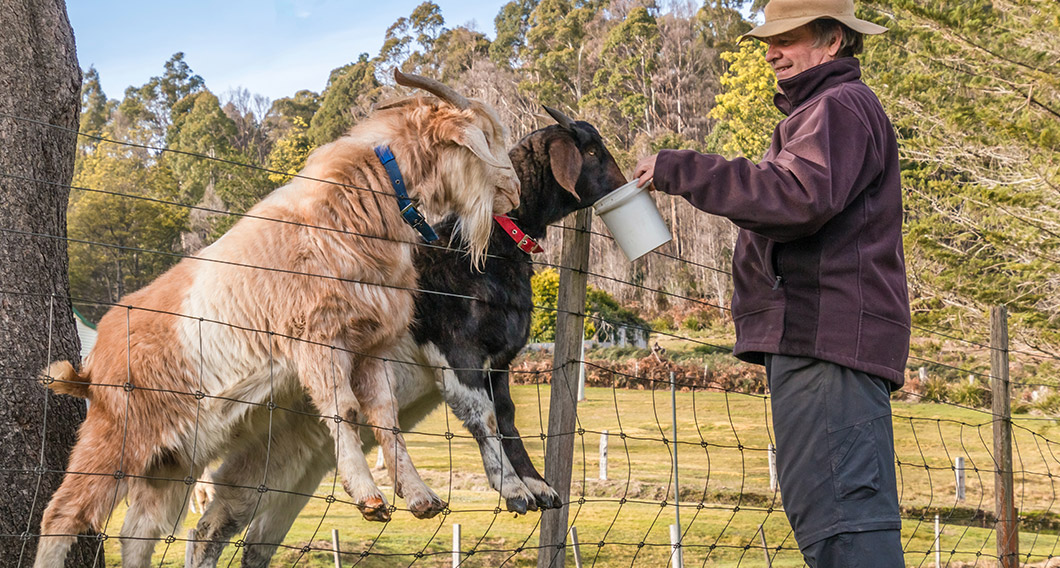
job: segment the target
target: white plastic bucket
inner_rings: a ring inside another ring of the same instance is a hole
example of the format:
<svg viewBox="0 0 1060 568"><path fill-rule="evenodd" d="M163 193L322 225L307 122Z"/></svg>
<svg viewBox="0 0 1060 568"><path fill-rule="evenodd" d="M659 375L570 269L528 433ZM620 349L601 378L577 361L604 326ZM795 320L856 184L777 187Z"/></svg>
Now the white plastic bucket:
<svg viewBox="0 0 1060 568"><path fill-rule="evenodd" d="M634 180L614 190L594 204L594 211L601 217L624 254L631 262L671 240L672 236L647 189L636 186L638 180Z"/></svg>

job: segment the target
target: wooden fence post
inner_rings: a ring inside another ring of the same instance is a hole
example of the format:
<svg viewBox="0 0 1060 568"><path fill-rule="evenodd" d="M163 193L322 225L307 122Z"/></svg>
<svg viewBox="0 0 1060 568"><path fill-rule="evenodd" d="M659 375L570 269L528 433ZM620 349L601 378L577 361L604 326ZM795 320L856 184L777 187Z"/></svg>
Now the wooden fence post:
<svg viewBox="0 0 1060 568"><path fill-rule="evenodd" d="M548 432L545 460L545 479L558 494L563 507L542 512L538 561L538 568L564 568L565 553L573 459L574 433L576 426L578 362L584 334L584 313L588 267L591 218L591 209L584 209L565 220L557 308L556 335L550 397Z"/></svg>
<svg viewBox="0 0 1060 568"><path fill-rule="evenodd" d="M1018 564L1018 528L1014 503L1013 471L1009 369L1007 311L1003 305L992 308L990 323L991 347L991 373L994 455L996 467L995 484L996 542L1000 568L1016 568Z"/></svg>

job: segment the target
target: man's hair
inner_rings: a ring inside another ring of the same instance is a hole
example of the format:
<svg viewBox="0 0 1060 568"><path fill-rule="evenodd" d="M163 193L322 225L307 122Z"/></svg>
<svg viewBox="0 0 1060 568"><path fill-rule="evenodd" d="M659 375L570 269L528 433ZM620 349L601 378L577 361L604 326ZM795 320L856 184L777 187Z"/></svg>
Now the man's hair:
<svg viewBox="0 0 1060 568"><path fill-rule="evenodd" d="M863 52L864 40L863 34L852 29L838 21L830 18L822 18L812 21L809 25L814 37L814 47L821 47L829 44L837 33L841 33L841 40L837 57L852 57Z"/></svg>

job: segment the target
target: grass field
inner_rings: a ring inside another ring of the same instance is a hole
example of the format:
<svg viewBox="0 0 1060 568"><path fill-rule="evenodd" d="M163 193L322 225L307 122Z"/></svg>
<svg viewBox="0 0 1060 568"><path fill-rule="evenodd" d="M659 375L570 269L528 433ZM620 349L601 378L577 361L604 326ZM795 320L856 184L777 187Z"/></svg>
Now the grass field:
<svg viewBox="0 0 1060 568"><path fill-rule="evenodd" d="M539 514L517 516L496 510L505 506L486 483L476 446L452 415L439 408L405 438L412 456L426 482L450 503L451 513L431 520L415 520L395 498L381 471L376 478L398 510L389 524L366 523L338 490L339 503L325 502L337 485L332 474L327 476L278 551L273 565L332 567L331 530L338 529L344 567L449 566L453 523L461 526L466 567L536 566ZM679 475L685 566L765 566L758 528L763 524L775 567L802 565L777 495L770 491L766 445L772 440L767 397L715 392L682 392L677 395ZM575 460L570 523L577 527L584 566L666 566L670 553L668 527L674 519L670 484L672 477L670 446L662 440L671 437L670 392L590 388L579 406L579 433L575 434ZM900 495L905 517L903 531L907 566L933 566L934 514L943 516L942 559L950 565L992 566L995 546L990 523L975 510L993 511L991 415L947 405L893 403ZM1053 440L1060 439L1056 420L1038 419L1018 420L1014 444L1017 506L1026 518L1043 519L1044 529L1021 528L1020 552L1036 562L1060 553L1056 519L1060 453ZM544 445L539 435L547 426L549 386L514 386L519 428L540 469ZM183 566L186 531L197 523L198 515L189 514L174 543L157 545L155 560L157 566ZM953 461L958 455L967 459L967 493L964 502L956 502ZM599 481L598 441L602 430L610 431L608 481ZM120 565L118 538L105 541L109 567ZM117 535L125 508L118 507L106 533ZM237 547L229 545L221 565L239 565ZM439 436L448 430L457 435L449 442Z"/></svg>

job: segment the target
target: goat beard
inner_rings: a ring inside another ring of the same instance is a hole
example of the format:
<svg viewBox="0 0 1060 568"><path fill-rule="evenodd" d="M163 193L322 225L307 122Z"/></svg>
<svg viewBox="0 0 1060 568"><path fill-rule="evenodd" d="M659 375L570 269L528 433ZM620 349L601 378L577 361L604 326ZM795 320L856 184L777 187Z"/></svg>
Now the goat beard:
<svg viewBox="0 0 1060 568"><path fill-rule="evenodd" d="M472 203L468 203L466 208L458 216L455 233L459 235L461 244L468 252L472 268L479 271L483 269L488 249L490 235L493 228L493 208L492 201L488 199L479 199Z"/></svg>
<svg viewBox="0 0 1060 568"><path fill-rule="evenodd" d="M456 205L449 210L457 216L455 234L459 234L459 245L466 249L469 256L472 269L480 271L484 268L491 232L494 224L494 203L503 186L511 184L503 172L483 163L469 151L462 148L457 152L451 153L439 159L439 168L444 168L453 173L443 183L444 191L448 196L447 202ZM440 207L441 202L432 204ZM440 197L440 192L433 195Z"/></svg>

